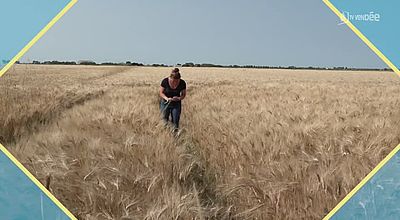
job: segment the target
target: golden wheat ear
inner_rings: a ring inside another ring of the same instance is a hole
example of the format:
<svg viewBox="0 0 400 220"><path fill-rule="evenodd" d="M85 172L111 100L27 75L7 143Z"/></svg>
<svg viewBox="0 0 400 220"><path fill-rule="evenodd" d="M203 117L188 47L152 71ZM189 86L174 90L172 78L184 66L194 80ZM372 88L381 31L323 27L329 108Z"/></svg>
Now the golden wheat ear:
<svg viewBox="0 0 400 220"><path fill-rule="evenodd" d="M46 179L46 183L45 186L47 190L51 191L50 188L51 180L51 176L52 178L51 174L49 174Z"/></svg>

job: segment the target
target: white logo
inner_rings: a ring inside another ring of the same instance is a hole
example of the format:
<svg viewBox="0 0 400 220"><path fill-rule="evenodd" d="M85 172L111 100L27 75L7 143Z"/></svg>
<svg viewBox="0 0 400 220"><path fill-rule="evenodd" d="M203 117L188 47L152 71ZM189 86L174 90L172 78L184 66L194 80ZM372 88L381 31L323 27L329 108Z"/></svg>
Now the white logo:
<svg viewBox="0 0 400 220"><path fill-rule="evenodd" d="M378 22L381 20L381 16L379 13L371 12L363 14L353 14L347 11L343 11L341 14L340 18L341 22L337 25L341 25L346 24L352 21L373 22Z"/></svg>

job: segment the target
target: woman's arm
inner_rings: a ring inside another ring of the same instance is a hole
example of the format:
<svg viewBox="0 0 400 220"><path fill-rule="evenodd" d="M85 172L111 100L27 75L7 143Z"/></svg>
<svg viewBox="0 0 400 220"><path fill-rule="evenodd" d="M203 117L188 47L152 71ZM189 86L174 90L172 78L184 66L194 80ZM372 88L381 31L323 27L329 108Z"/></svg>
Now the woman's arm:
<svg viewBox="0 0 400 220"><path fill-rule="evenodd" d="M172 98L168 98L164 93L165 88L161 86L160 87L159 96L163 99L167 101L170 101L171 99Z"/></svg>
<svg viewBox="0 0 400 220"><path fill-rule="evenodd" d="M187 94L186 90L187 89L181 91L180 101L181 100L183 100L186 96L186 92Z"/></svg>

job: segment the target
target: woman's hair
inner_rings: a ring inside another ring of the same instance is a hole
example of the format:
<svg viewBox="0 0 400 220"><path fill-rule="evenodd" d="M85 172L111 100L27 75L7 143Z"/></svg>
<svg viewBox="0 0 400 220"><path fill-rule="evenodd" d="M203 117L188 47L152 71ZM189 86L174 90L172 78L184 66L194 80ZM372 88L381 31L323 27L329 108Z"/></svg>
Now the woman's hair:
<svg viewBox="0 0 400 220"><path fill-rule="evenodd" d="M174 68L171 73L170 77L173 79L181 79L181 77L180 70L178 68Z"/></svg>

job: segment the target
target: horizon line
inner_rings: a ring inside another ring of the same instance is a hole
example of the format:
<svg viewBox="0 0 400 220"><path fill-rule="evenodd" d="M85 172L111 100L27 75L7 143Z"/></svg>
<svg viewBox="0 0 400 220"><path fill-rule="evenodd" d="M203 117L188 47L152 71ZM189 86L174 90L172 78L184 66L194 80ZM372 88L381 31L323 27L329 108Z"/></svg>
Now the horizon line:
<svg viewBox="0 0 400 220"><path fill-rule="evenodd" d="M356 70L363 71L394 71L388 67L382 68L353 67L343 66L299 66L291 65L283 66L263 65L247 64L243 65L235 64L223 64L205 63L201 63L189 62L173 64L157 63L145 63L128 61L122 62L112 62L108 61L104 62L98 62L90 60L66 61L60 61L56 60L48 61L40 61L34 60L30 62L25 62L17 61L16 64L35 65L64 65L99 66L132 66L155 67L198 67L221 68L238 68L273 69L293 69L326 70L348 70L352 71Z"/></svg>

